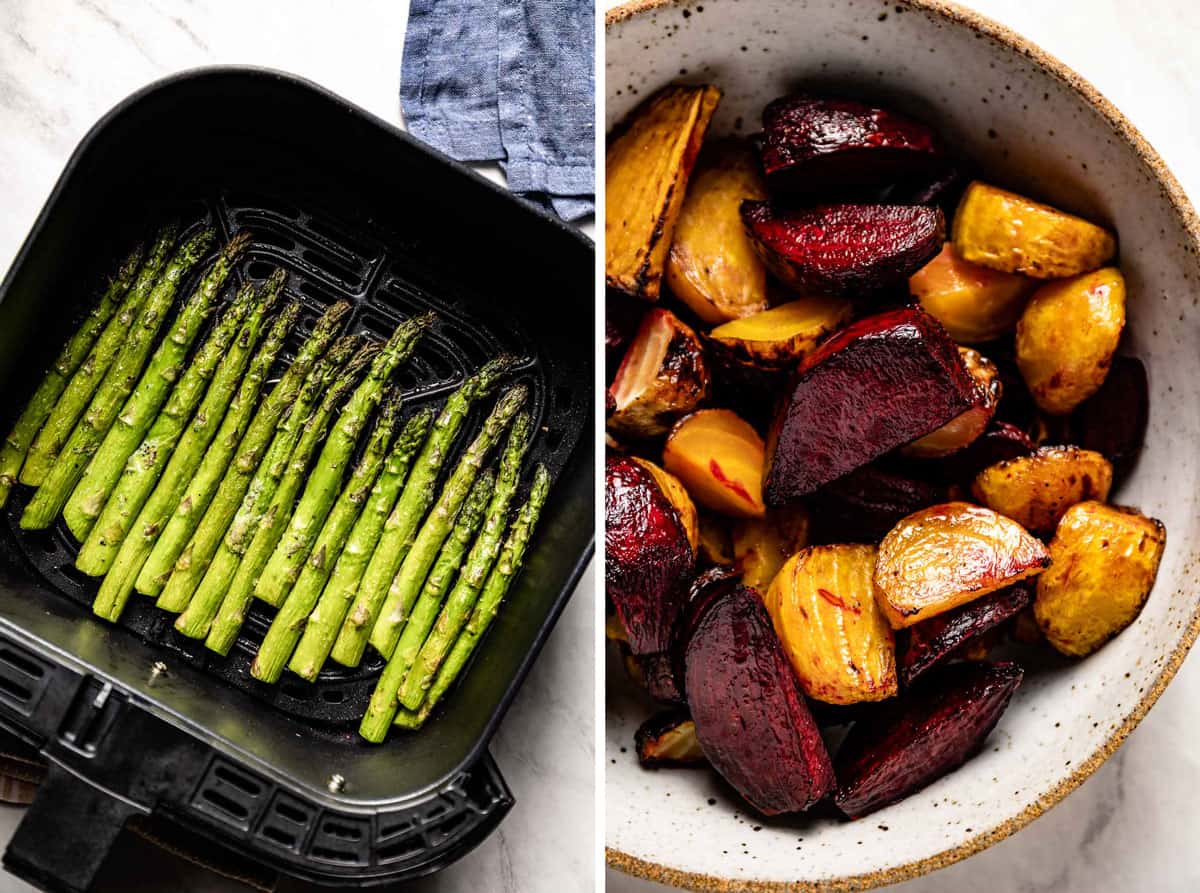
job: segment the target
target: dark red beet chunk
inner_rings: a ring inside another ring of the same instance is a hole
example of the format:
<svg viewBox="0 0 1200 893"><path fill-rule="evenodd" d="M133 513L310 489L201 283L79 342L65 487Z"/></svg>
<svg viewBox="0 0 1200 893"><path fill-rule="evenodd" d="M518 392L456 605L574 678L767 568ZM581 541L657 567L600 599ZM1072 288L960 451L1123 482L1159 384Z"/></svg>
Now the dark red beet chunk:
<svg viewBox="0 0 1200 893"><path fill-rule="evenodd" d="M775 100L764 109L761 155L770 190L800 196L830 189L881 186L900 180L925 178L942 169L944 162L933 132L925 125L898 114L850 100L800 94Z"/></svg>
<svg viewBox="0 0 1200 893"><path fill-rule="evenodd" d="M819 528L818 536L831 542L860 542L879 541L904 517L923 508L947 501L949 494L945 486L878 463L874 463L855 470L822 488L811 499L816 510L813 524Z"/></svg>
<svg viewBox="0 0 1200 893"><path fill-rule="evenodd" d="M775 413L768 442L764 500L775 507L809 494L903 444L928 434L975 404L976 387L954 343L936 321L918 308L904 308L864 318L831 337L801 363Z"/></svg>
<svg viewBox="0 0 1200 893"><path fill-rule="evenodd" d="M766 815L803 811L824 797L835 784L828 753L761 600L753 590L738 585L713 587L691 615L691 633L684 652L688 703L700 744L711 765L757 810Z"/></svg>
<svg viewBox="0 0 1200 893"><path fill-rule="evenodd" d="M626 632L632 653L641 659L651 693L661 687L662 665L666 665L665 675L670 678L669 657L672 635L694 568L694 557L679 515L646 469L627 457L610 455L606 459L605 506L606 591Z"/></svg>
<svg viewBox="0 0 1200 893"><path fill-rule="evenodd" d="M940 251L945 239L945 218L940 208L913 205L855 204L822 205L800 210L779 210L768 202L744 201L741 206L742 221L759 255L777 277L799 293L864 298L881 291L897 288Z"/></svg>
<svg viewBox="0 0 1200 893"><path fill-rule="evenodd" d="M897 637L896 659L901 684L907 688L918 676L950 657L958 648L1016 615L1033 602L1033 588L1025 582L985 596L946 613L932 617L902 631Z"/></svg>
<svg viewBox="0 0 1200 893"><path fill-rule="evenodd" d="M944 480L966 484L972 481L979 472L994 464L1028 455L1035 449L1035 445L1026 432L1008 422L993 422L983 434L964 449L943 459L925 460L921 464L941 473Z"/></svg>
<svg viewBox="0 0 1200 893"><path fill-rule="evenodd" d="M850 819L859 818L906 797L953 770L977 753L1000 717L1023 677L1023 670L1015 663L961 663L944 666L930 672L891 709L854 724L838 753L836 763L838 786L834 801Z"/></svg>
<svg viewBox="0 0 1200 893"><path fill-rule="evenodd" d="M1148 383L1145 369L1141 361L1134 357L1116 356L1101 388L1076 409L1071 420L1071 426L1077 445L1102 453L1113 465L1115 474L1123 476L1131 470L1142 447L1148 422L1149 402Z"/></svg>

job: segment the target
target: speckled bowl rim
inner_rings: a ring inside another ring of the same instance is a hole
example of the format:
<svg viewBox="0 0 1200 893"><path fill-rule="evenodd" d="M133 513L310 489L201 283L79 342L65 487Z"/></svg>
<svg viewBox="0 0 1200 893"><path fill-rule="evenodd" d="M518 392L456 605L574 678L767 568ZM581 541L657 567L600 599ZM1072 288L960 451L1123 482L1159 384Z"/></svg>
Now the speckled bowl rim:
<svg viewBox="0 0 1200 893"><path fill-rule="evenodd" d="M769 891L773 893L844 893L867 890L919 877L974 855L1018 831L1062 800L1114 753L1151 708L1174 677L1200 632L1200 603L1156 679L1107 740L1085 761L1016 816L960 844L925 858L883 870L816 882L773 882L729 879L684 871L635 857L612 847L606 847L606 864L620 871L666 885L702 891ZM1129 120L1086 79L1011 29L973 11L946 0L898 0L903 6L937 15L1009 47L1037 64L1041 69L1083 97L1097 111L1153 175L1160 189L1189 235L1192 256L1200 256L1200 218L1178 182L1163 160ZM646 12L670 6L682 6L691 0L632 0L606 12L605 29Z"/></svg>

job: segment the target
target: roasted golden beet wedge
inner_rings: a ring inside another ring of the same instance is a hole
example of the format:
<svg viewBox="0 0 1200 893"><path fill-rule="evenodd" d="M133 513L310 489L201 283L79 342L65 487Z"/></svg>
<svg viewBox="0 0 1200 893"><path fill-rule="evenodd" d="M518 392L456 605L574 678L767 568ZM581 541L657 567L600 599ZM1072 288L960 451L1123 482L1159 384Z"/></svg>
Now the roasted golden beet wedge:
<svg viewBox="0 0 1200 893"><path fill-rule="evenodd" d="M619 436L641 439L651 438L666 433L677 419L697 408L709 393L710 377L700 342L693 330L667 309L655 308L645 314L636 336L629 346L610 388L614 409L607 422L608 429Z"/></svg>
<svg viewBox="0 0 1200 893"><path fill-rule="evenodd" d="M756 314L718 326L709 333L708 340L712 349L727 351L737 359L767 369L790 368L809 354L827 337L850 321L853 314L853 304L840 298L814 297L794 300Z"/></svg>
<svg viewBox="0 0 1200 893"><path fill-rule="evenodd" d="M672 709L658 713L644 722L635 733L635 747L639 763L646 768L692 767L705 764L706 760L696 736L695 724L686 710Z"/></svg>
<svg viewBox="0 0 1200 893"><path fill-rule="evenodd" d="M905 628L1039 573L1050 565L1050 555L1045 546L1017 523L989 509L963 502L949 502L922 510L902 520L881 542L875 573L881 607L894 628Z"/></svg>
<svg viewBox="0 0 1200 893"><path fill-rule="evenodd" d="M799 293L862 299L901 285L939 252L945 236L945 220L941 209L917 205L849 204L822 205L798 210L784 210L768 202L745 201L740 208L743 222L764 263L781 281Z"/></svg>
<svg viewBox="0 0 1200 893"><path fill-rule="evenodd" d="M764 108L761 156L771 189L780 193L803 194L840 188L881 187L902 180L926 178L947 168L934 134L927 126L900 114L847 99L800 94L777 99Z"/></svg>
<svg viewBox="0 0 1200 893"><path fill-rule="evenodd" d="M706 409L690 414L676 423L666 441L663 452L663 466L679 478L690 495L703 506L729 516L738 517L762 517L765 512L761 489L764 461L764 444L757 432L734 412L726 409Z"/></svg>
<svg viewBox="0 0 1200 893"><path fill-rule="evenodd" d="M916 458L936 458L946 456L964 449L984 433L995 414L1003 393L1002 384L998 369L992 362L975 350L961 346L959 350L968 371L976 383L976 402L971 408L935 431L907 445L900 450L903 455Z"/></svg>
<svg viewBox="0 0 1200 893"><path fill-rule="evenodd" d="M1071 446L1045 446L1028 455L998 463L981 471L972 483L972 494L982 504L1012 519L1027 529L1040 534L1051 534L1066 511L1074 504L1088 500L1106 501L1112 481L1112 466L1100 453Z"/></svg>
<svg viewBox="0 0 1200 893"><path fill-rule="evenodd" d="M951 243L947 242L938 255L909 278L909 290L927 312L936 317L955 341L967 344L988 342L1012 332L1033 290L1037 285L1036 281L1017 274L999 272L964 260L958 256Z"/></svg>
<svg viewBox="0 0 1200 893"><path fill-rule="evenodd" d="M1083 657L1095 651L1137 618L1154 584L1167 536L1162 523L1133 509L1087 501L1073 506L1062 518L1049 548L1055 564L1038 580L1035 616L1048 642L1065 655Z"/></svg>
<svg viewBox="0 0 1200 893"><path fill-rule="evenodd" d="M726 581L710 586L689 604L682 655L687 701L702 750L715 769L759 812L765 815L804 811L822 798L834 787L834 777L829 755L759 595L751 589Z"/></svg>
<svg viewBox="0 0 1200 893"><path fill-rule="evenodd" d="M873 577L877 549L873 546L840 544L808 547L789 559L773 580L765 600L777 633L806 696L825 703L843 705L886 699L897 694L897 681L893 631L878 607Z"/></svg>
<svg viewBox="0 0 1200 893"><path fill-rule="evenodd" d="M635 456L631 459L650 473L661 490L676 511L682 524L690 546L695 553L699 549L699 514L687 490L679 479L659 466L648 460Z"/></svg>
<svg viewBox="0 0 1200 893"><path fill-rule="evenodd" d="M667 282L672 293L708 325L716 325L764 310L769 306L766 269L744 231L739 212L741 202L746 199L766 199L766 193L757 159L748 145L736 141L706 149L688 186L687 194L677 222L666 269Z"/></svg>
<svg viewBox="0 0 1200 893"><path fill-rule="evenodd" d="M768 505L780 505L808 494L900 446L932 432L977 404L977 388L957 348L936 320L917 308L904 308L864 318L835 334L802 362L778 406L768 438L764 495Z"/></svg>
<svg viewBox="0 0 1200 893"><path fill-rule="evenodd" d="M810 522L809 512L803 506L795 505L771 509L761 518L741 519L733 523L731 530L734 559L733 565L740 574L743 583L761 593L765 593L774 578L787 559L808 545Z"/></svg>
<svg viewBox="0 0 1200 893"><path fill-rule="evenodd" d="M935 666L953 657L957 652L1006 621L1016 616L1032 604L1034 592L1031 584L1023 582L982 597L955 609L920 622L897 634L896 658L900 683L909 688L919 676Z"/></svg>
<svg viewBox="0 0 1200 893"><path fill-rule="evenodd" d="M835 768L839 784L833 801L848 818L857 819L904 798L934 782L977 753L1003 713L1024 675L1020 667L1012 663L980 663L966 662L945 666L930 672L892 708L856 722L838 751Z"/></svg>
<svg viewBox="0 0 1200 893"><path fill-rule="evenodd" d="M716 87L668 86L637 108L620 133L610 142L606 154L606 209L605 214L606 280L608 285L652 302L658 298L669 249L690 175L721 93Z"/></svg>
<svg viewBox="0 0 1200 893"><path fill-rule="evenodd" d="M657 696L669 700L675 695L669 655L674 630L695 565L695 555L681 516L646 465L627 456L606 457L605 480L605 590L625 631L631 651L641 660L648 689Z"/></svg>

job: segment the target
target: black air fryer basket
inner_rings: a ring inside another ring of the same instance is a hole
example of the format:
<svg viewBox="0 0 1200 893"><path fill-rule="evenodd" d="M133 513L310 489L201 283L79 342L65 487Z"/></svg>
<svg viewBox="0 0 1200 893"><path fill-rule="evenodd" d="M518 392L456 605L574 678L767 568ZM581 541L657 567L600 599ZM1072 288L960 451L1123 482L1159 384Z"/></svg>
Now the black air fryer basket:
<svg viewBox="0 0 1200 893"><path fill-rule="evenodd" d="M0 524L0 727L38 748L49 762L48 777L4 856L7 869L51 890L85 890L127 818L153 813L293 876L336 886L380 886L435 871L474 847L496 827L514 801L486 745L568 598L593 550L592 339L592 244L577 232L326 91L289 76L260 70L223 68L195 71L161 81L123 102L91 131L73 156L0 289L0 416L6 431L103 278L132 244L168 219L217 225L223 237L247 228L256 241L238 268L238 278L262 279L277 265L288 270L287 294L306 305L305 331L326 306L345 297L356 307L349 329L386 337L398 320L432 307L440 319L399 377L409 411L444 397L471 370L504 349L527 358L514 377L531 385L539 428L530 459L547 463L555 480L525 567L467 672L418 734L395 731L381 747L362 743L356 728L383 663L375 655L354 671L328 667L314 685L290 676L273 687L251 680L247 668L270 617L260 606L227 659L172 631L172 618L136 594L117 626L94 619L89 608L97 583L73 570L74 543L62 528L30 534L16 525L30 490L15 490Z"/></svg>

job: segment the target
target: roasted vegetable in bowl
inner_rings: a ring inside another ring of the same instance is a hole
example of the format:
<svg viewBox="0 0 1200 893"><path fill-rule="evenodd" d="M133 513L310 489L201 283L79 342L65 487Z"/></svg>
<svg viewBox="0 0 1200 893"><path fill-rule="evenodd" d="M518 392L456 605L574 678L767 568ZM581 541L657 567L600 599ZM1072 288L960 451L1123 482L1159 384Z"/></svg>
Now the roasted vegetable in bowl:
<svg viewBox="0 0 1200 893"><path fill-rule="evenodd" d="M639 759L649 766L687 753L690 727L706 762L762 814L804 810L825 797L851 820L885 807L953 770L979 751L1026 673L1089 654L1135 621L1152 588L1166 539L1162 524L1136 511L1107 504L1116 471L1129 474L1148 427L1147 381L1139 360L1118 355L1130 296L1115 260L1116 237L1103 226L989 183L919 121L857 100L803 93L770 103L759 138L739 147L725 142L689 188L671 256L679 262L642 332L631 342L609 391L617 404L607 427L631 452L610 458L610 468L661 468L613 504L608 599L647 639L627 644L652 697L677 705L638 732ZM813 733L816 724L850 726L842 745L829 752ZM729 227L736 204L743 228Z"/></svg>

